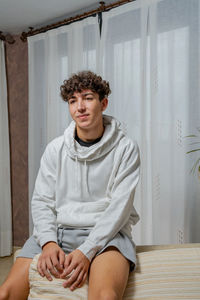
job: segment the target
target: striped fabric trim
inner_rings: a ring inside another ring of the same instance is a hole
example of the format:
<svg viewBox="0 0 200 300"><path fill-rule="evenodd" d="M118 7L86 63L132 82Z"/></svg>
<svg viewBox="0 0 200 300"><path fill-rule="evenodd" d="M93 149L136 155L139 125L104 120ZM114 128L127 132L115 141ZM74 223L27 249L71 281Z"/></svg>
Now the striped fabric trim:
<svg viewBox="0 0 200 300"><path fill-rule="evenodd" d="M179 248L171 249L153 250L146 252L137 253L137 266L136 271L130 274L123 300L157 300L155 299L163 300L168 299L172 300L179 299L200 299L200 247L191 248ZM37 271L37 261L39 254L33 260L31 265L29 274L30 284L30 293L28 299L31 300L52 299L69 300L87 300L88 283L86 283L83 287L72 292L68 289L64 289L62 286L63 280L59 279L55 279L50 282L47 279L40 276Z"/></svg>
<svg viewBox="0 0 200 300"><path fill-rule="evenodd" d="M161 300L170 299L200 299L200 248L177 248L179 249L160 250L138 253L137 258L138 264L135 273L130 274L129 279L124 296L124 300L140 299L144 300L149 299L155 300L157 299Z"/></svg>

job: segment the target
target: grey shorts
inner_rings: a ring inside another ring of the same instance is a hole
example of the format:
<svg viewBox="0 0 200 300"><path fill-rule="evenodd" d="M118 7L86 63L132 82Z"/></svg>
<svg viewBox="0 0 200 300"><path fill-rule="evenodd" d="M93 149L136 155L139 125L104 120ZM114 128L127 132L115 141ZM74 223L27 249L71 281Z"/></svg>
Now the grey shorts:
<svg viewBox="0 0 200 300"><path fill-rule="evenodd" d="M89 234L91 230L89 229L82 229L62 228L58 228L58 243L65 253L68 254L80 246L85 240ZM96 256L103 252L107 247L113 246L117 248L121 253L125 257L130 261L130 270L132 271L136 264L136 254L135 245L124 233L118 232L115 237L111 240L98 252L97 252ZM33 258L36 255L42 252L41 247L37 243L34 237L32 235L26 242L17 257Z"/></svg>

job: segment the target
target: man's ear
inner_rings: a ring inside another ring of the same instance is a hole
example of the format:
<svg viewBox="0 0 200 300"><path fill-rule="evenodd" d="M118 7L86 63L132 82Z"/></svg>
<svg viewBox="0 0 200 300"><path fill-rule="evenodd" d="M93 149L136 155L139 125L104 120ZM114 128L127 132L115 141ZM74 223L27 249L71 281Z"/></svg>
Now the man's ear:
<svg viewBox="0 0 200 300"><path fill-rule="evenodd" d="M107 108L108 104L108 100L109 99L105 98L103 100L102 98L101 105L101 110L103 111Z"/></svg>

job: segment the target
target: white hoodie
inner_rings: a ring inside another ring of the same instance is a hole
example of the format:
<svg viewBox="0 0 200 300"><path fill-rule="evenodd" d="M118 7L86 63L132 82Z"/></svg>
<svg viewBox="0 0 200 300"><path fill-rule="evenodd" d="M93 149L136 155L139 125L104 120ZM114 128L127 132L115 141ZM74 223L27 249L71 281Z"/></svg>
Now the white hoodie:
<svg viewBox="0 0 200 300"><path fill-rule="evenodd" d="M82 146L74 139L75 129L75 123L73 120L62 136L58 137L48 144L42 157L39 171L36 182L32 200L32 213L34 225L34 236L41 247L46 243L50 241L57 242L57 230L58 226L74 228L89 228L91 231L88 237L82 245L78 248L91 260L100 249L120 231L131 237L131 225L136 224L139 218L133 206L133 202L135 190L139 177L139 166L140 162L137 144L125 136L120 127L120 123L112 117L104 115L103 117L105 129L103 136L99 142L89 147Z"/></svg>

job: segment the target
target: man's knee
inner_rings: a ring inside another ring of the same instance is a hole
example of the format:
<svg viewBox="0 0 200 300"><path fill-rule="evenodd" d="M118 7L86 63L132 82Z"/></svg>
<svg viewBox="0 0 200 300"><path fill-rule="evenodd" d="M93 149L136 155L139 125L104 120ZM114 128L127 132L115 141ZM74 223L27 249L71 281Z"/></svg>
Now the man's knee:
<svg viewBox="0 0 200 300"><path fill-rule="evenodd" d="M112 289L101 289L103 290L99 291L95 298L92 299L105 300L120 300L120 299L116 292Z"/></svg>
<svg viewBox="0 0 200 300"><path fill-rule="evenodd" d="M2 287L0 287L0 300L5 300L9 299L9 293L7 289Z"/></svg>

